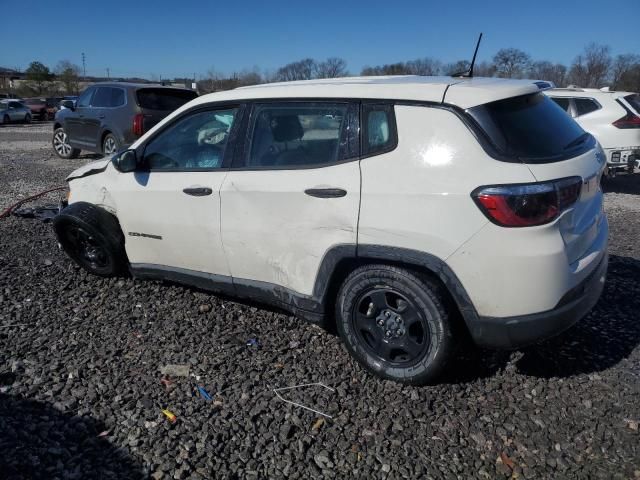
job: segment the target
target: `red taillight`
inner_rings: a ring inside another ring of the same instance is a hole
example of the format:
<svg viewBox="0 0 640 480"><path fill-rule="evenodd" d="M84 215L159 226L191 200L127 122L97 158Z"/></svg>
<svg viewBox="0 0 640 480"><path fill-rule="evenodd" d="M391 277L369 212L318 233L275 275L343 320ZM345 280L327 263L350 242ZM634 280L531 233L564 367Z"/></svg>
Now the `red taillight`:
<svg viewBox="0 0 640 480"><path fill-rule="evenodd" d="M616 99L616 102L625 110L626 114L625 116L613 122L613 126L621 129L625 129L640 128L640 117L628 108L620 99ZM630 97L625 97L626 100Z"/></svg>
<svg viewBox="0 0 640 480"><path fill-rule="evenodd" d="M583 180L579 177L571 177L555 181L521 185L510 185L482 187L473 192L472 196L482 211L492 222L504 227L525 227L545 224L552 221L578 200Z"/></svg>
<svg viewBox="0 0 640 480"><path fill-rule="evenodd" d="M640 118L636 115L629 111L628 110L628 114L612 123L614 126L621 129L640 128Z"/></svg>
<svg viewBox="0 0 640 480"><path fill-rule="evenodd" d="M144 115L140 113L134 116L132 130L134 135L138 136L142 136L144 132Z"/></svg>

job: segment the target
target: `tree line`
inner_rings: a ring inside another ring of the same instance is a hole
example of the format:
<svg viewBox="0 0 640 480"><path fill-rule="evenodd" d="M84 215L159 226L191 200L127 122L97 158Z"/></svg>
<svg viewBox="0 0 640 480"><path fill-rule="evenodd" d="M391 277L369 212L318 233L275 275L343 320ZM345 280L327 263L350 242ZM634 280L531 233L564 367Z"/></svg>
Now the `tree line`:
<svg viewBox="0 0 640 480"><path fill-rule="evenodd" d="M527 78L552 81L558 87L570 86L598 88L608 86L615 90L640 91L640 55L631 53L613 56L608 46L591 43L568 65L544 60L535 60L528 53L516 48L502 48L490 60L477 63L474 68L474 76L510 78ZM198 91L205 93L264 83L352 76L344 59L337 57L331 57L324 60L307 58L289 63L271 72L262 72L257 67L227 75L211 69L197 81ZM23 94L77 94L80 86L80 67L67 60L62 60L51 70L39 61L32 62L25 72L27 83ZM383 75L449 75L467 71L470 62L463 60L447 63L428 57L413 60L374 66L366 66L358 73L362 76ZM192 79L180 79L188 83Z"/></svg>

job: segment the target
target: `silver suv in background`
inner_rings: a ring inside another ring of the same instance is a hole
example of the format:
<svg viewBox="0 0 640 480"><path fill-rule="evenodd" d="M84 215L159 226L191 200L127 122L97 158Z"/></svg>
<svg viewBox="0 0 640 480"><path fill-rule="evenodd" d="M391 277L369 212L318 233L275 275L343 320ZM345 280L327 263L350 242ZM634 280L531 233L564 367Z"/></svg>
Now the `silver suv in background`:
<svg viewBox="0 0 640 480"><path fill-rule="evenodd" d="M633 174L635 166L640 163L640 97L637 93L613 91L606 89L572 88L559 88L545 91L549 97L571 115L584 130L594 135L604 149L607 161L608 173L613 176L619 170L626 170Z"/></svg>
<svg viewBox="0 0 640 480"><path fill-rule="evenodd" d="M55 117L52 144L56 154L62 158L76 158L82 150L110 155L134 142L148 130L174 110L196 97L197 93L192 90L154 85L118 82L94 84L82 93L75 104L71 101L62 101L65 108L57 112Z"/></svg>

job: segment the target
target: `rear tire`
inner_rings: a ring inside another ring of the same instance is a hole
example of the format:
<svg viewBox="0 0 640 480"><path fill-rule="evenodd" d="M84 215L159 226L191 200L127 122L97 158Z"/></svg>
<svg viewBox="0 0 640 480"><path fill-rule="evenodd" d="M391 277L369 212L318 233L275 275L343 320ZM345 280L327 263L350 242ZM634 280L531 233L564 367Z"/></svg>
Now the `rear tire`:
<svg viewBox="0 0 640 480"><path fill-rule="evenodd" d="M73 159L78 157L80 153L80 149L74 148L69 144L68 136L67 135L62 127L58 127L60 128L55 129L52 139L52 145L56 154L61 158L66 159Z"/></svg>
<svg viewBox="0 0 640 480"><path fill-rule="evenodd" d="M104 277L111 277L126 273L128 263L124 247L124 238L117 219L111 214L105 210L89 203L83 202L78 202L70 205L54 218L53 225L56 235L64 251L80 266L92 274Z"/></svg>
<svg viewBox="0 0 640 480"><path fill-rule="evenodd" d="M407 384L422 385L433 381L442 371L454 352L454 339L451 319L446 307L445 296L439 285L427 278L405 269L387 265L367 265L357 269L348 276L339 290L336 303L336 321L338 331L347 349L364 368L380 377Z"/></svg>
<svg viewBox="0 0 640 480"><path fill-rule="evenodd" d="M102 150L104 155L107 156L115 154L119 150L119 146L118 142L116 138L113 134L109 133L104 137L102 145Z"/></svg>
<svg viewBox="0 0 640 480"><path fill-rule="evenodd" d="M24 123L29 124L30 124L32 120L32 116L30 114L26 114L24 118Z"/></svg>
<svg viewBox="0 0 640 480"><path fill-rule="evenodd" d="M10 122L10 117L8 115L4 115L3 120L3 124L9 124Z"/></svg>

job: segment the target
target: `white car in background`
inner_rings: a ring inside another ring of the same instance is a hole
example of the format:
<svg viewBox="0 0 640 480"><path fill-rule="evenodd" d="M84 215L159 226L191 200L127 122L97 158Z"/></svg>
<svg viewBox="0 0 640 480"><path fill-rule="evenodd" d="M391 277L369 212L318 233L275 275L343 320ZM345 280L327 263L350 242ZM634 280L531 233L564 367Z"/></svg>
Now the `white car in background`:
<svg viewBox="0 0 640 480"><path fill-rule="evenodd" d="M558 88L545 91L548 96L572 116L583 129L595 136L605 151L609 175L614 176L617 170L628 170L631 174L637 164L640 168L640 94L630 92L610 91L606 89L572 88Z"/></svg>

